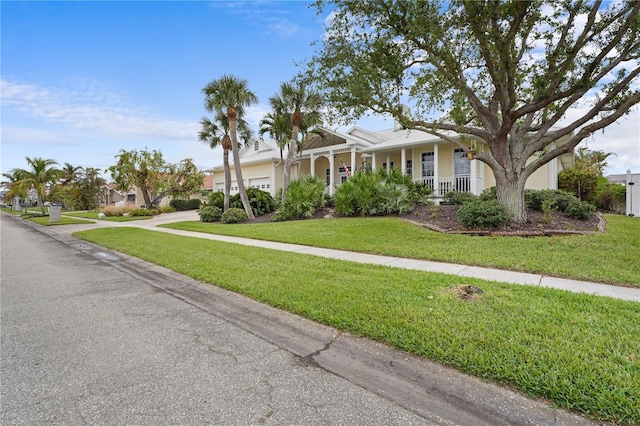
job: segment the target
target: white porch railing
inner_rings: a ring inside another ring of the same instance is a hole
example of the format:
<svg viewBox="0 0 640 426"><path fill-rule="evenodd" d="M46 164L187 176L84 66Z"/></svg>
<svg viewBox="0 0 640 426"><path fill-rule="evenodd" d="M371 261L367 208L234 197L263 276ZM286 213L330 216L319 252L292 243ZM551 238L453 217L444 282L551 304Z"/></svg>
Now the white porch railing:
<svg viewBox="0 0 640 426"><path fill-rule="evenodd" d="M425 184L433 190L433 196L440 197L449 192L455 191L466 192L473 192L471 182L471 176L467 175L466 176L444 177L426 177L414 180L417 182ZM477 186L478 190L483 190L482 178L477 177Z"/></svg>

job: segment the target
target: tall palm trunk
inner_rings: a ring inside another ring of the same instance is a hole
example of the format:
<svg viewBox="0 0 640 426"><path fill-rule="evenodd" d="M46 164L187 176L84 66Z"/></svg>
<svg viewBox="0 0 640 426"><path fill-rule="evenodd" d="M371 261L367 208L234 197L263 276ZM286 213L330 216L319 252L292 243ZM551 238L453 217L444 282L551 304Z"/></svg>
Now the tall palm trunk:
<svg viewBox="0 0 640 426"><path fill-rule="evenodd" d="M233 108L228 108L227 113L229 121L230 135L232 149L234 161L234 167L238 188L243 206L249 219L254 219L254 215L247 195L243 180L239 155L239 149L237 139L237 111Z"/></svg>
<svg viewBox="0 0 640 426"><path fill-rule="evenodd" d="M286 162L284 166L283 175L283 181L282 202L284 202L286 198L286 191L289 185L290 181L290 172L295 152L297 149L297 136L298 136L303 116L301 111L297 110L293 113L292 128L292 132L291 139L289 145Z"/></svg>
<svg viewBox="0 0 640 426"><path fill-rule="evenodd" d="M225 135L222 140L223 154L224 180L224 201L223 210L226 211L230 208L230 197L231 179L231 175L229 161L229 150L231 147L231 141L229 136Z"/></svg>

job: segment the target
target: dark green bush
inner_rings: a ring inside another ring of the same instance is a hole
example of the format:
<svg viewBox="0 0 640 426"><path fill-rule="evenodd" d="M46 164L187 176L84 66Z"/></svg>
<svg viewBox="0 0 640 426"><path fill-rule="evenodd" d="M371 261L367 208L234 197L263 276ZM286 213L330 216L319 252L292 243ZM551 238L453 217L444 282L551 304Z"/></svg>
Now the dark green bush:
<svg viewBox="0 0 640 426"><path fill-rule="evenodd" d="M221 209L223 209L224 205L224 193L222 192L214 192L208 196L207 201L207 205L212 205L217 207Z"/></svg>
<svg viewBox="0 0 640 426"><path fill-rule="evenodd" d="M285 201L280 207L274 219L279 221L297 218L307 218L313 216L317 210L323 206L324 200L324 192L325 186L324 182L316 177L306 175L298 179L291 181L287 189Z"/></svg>
<svg viewBox="0 0 640 426"><path fill-rule="evenodd" d="M542 211L543 202L547 201L547 206L549 203L558 210L564 212L569 204L570 203L578 200L574 195L562 190L552 190L546 189L544 190L525 190L524 195L526 207L535 210Z"/></svg>
<svg viewBox="0 0 640 426"><path fill-rule="evenodd" d="M594 195L594 200L598 210L608 212L621 214L625 214L626 198L626 186L607 182L605 178L604 181L599 182Z"/></svg>
<svg viewBox="0 0 640 426"><path fill-rule="evenodd" d="M197 211L200 217L200 221L205 222L217 222L221 221L222 215L222 209L214 205L209 204L202 207Z"/></svg>
<svg viewBox="0 0 640 426"><path fill-rule="evenodd" d="M478 199L478 197L473 194L468 192L456 191L452 191L447 193L443 196L443 204L452 205L461 205Z"/></svg>
<svg viewBox="0 0 640 426"><path fill-rule="evenodd" d="M587 220L591 219L594 215L596 210L595 206L585 201L581 201L577 199L570 202L565 210L565 215L581 220Z"/></svg>
<svg viewBox="0 0 640 426"><path fill-rule="evenodd" d="M201 199L191 199L187 200L177 199L172 199L170 202L170 206L176 211L180 211L195 210L199 209L201 205Z"/></svg>
<svg viewBox="0 0 640 426"><path fill-rule="evenodd" d="M153 210L148 209L144 208L138 208L132 210L128 213L130 217L132 217L153 216L156 212Z"/></svg>
<svg viewBox="0 0 640 426"><path fill-rule="evenodd" d="M479 199L484 200L497 200L497 196L496 187L494 186L486 189L480 194Z"/></svg>
<svg viewBox="0 0 640 426"><path fill-rule="evenodd" d="M276 210L276 203L273 197L268 192L261 190L257 188L247 188L247 193L250 203L253 212L255 216L259 216ZM240 200L240 207L243 207ZM239 199L239 193L238 196Z"/></svg>
<svg viewBox="0 0 640 426"><path fill-rule="evenodd" d="M241 223L245 222L248 218L247 214L244 209L236 208L231 208L221 214L221 221L226 224Z"/></svg>
<svg viewBox="0 0 640 426"><path fill-rule="evenodd" d="M465 226L469 228L477 227L482 228L498 227L508 224L510 219L506 213L504 207L495 200L473 200L462 205L457 212L458 220Z"/></svg>

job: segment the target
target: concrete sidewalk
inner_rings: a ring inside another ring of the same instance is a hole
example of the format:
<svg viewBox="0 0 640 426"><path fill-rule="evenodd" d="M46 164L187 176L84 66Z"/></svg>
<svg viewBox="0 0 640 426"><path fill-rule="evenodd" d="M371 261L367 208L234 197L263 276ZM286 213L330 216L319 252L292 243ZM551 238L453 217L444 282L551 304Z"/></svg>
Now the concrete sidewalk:
<svg viewBox="0 0 640 426"><path fill-rule="evenodd" d="M121 222L98 221L94 224L80 225L68 225L55 227L56 231L68 233L99 227L117 227L121 226L136 227L179 235L213 240L250 246L298 253L354 262L430 272L437 272L467 277L498 281L516 284L545 287L609 297L625 300L640 302L640 288L625 287L546 276L535 274L465 265L411 259L322 248L293 244L194 232L157 227L162 224L189 220L198 221L199 217L195 211L187 211L160 215L148 220Z"/></svg>

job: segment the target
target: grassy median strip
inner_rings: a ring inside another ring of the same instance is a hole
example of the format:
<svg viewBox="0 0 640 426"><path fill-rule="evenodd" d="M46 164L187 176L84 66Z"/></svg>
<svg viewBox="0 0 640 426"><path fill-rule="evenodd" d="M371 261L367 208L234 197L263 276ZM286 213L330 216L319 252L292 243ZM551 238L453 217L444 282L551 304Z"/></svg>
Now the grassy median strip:
<svg viewBox="0 0 640 426"><path fill-rule="evenodd" d="M340 261L130 228L108 228L76 233L81 238L149 261L202 281L244 294L255 299L354 334L372 338L413 354L434 360L486 379L513 386L532 396L547 398L559 406L578 411L596 419L631 424L640 422L640 304L556 290L508 284L441 274L412 271ZM474 300L461 300L451 288L458 285L474 285L485 292Z"/></svg>
<svg viewBox="0 0 640 426"><path fill-rule="evenodd" d="M455 235L440 233L416 226L397 218L348 218L233 225L205 223L195 221L174 223L162 226L193 231L229 235L378 254L514 270L560 277L614 284L640 286L640 263L637 258L640 251L640 219L607 214L606 232L602 234L523 238L517 237Z"/></svg>
<svg viewBox="0 0 640 426"><path fill-rule="evenodd" d="M62 216L59 221L54 222L50 222L49 216L34 216L27 219L46 226L62 225L79 224L89 224L94 222L88 220L72 218Z"/></svg>

